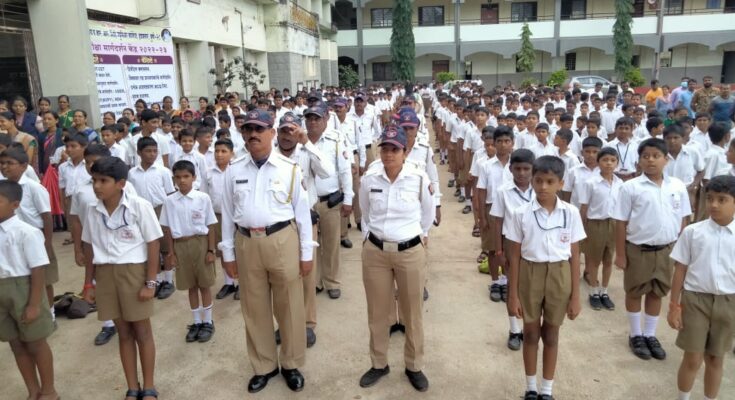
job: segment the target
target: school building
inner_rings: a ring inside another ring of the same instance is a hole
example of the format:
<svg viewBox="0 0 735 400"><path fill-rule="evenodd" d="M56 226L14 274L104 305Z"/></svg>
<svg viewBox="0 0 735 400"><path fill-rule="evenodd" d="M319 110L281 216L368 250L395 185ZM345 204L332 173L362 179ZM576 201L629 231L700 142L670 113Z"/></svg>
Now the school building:
<svg viewBox="0 0 735 400"><path fill-rule="evenodd" d="M176 94L189 96L194 105L198 96L212 96L217 90L210 70L218 67L219 60L229 61L238 56L254 64L267 76L260 89L271 87L296 89L322 84L330 85L338 83L336 29L331 19L332 0L30 0L2 0L0 4L0 93L3 98L22 95L33 102L41 96L50 97L54 103L59 94L68 94L74 108L81 108L93 115L98 115L97 87L90 38L90 23L97 21L166 28L173 39ZM236 78L229 90L244 91Z"/></svg>
<svg viewBox="0 0 735 400"><path fill-rule="evenodd" d="M570 76L598 75L608 79L614 78L614 52L612 30L615 19L614 0L417 0L413 3L413 29L416 53L416 80L429 81L441 71L455 72L459 79L481 79L485 85L503 85L508 81L519 83L527 76L516 71L515 57L521 46L520 35L524 20L528 22L536 55L536 64L532 76L541 82L547 80L553 71L566 67ZM664 83L676 83L683 75L699 79L708 74L716 81L735 83L735 0L631 0L634 4L632 31L634 43L632 63L641 69L647 80L653 76L655 52L660 52L661 65L659 79ZM338 27L337 40L340 65L353 65L366 83L392 81L390 47L393 0L337 0L331 17ZM656 11L662 4L663 10L660 19Z"/></svg>

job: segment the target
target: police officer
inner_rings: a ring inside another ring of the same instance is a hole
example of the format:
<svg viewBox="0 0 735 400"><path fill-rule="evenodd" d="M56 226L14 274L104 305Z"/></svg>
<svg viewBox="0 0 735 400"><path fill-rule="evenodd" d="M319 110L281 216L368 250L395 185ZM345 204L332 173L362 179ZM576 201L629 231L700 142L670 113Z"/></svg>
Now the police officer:
<svg viewBox="0 0 735 400"><path fill-rule="evenodd" d="M337 129L344 139L350 155L352 174L353 193L359 193L360 176L359 167L360 159L366 159L366 148L358 143L356 123L353 119L348 117L348 99L343 97L338 97L333 104L334 111L337 117L338 125ZM341 236L341 246L351 249L352 245L347 236L350 222L350 216L342 217ZM359 202L353 202L353 212L355 216L355 222L359 227L361 215L359 208Z"/></svg>
<svg viewBox="0 0 735 400"><path fill-rule="evenodd" d="M304 111L308 138L335 167L335 172L326 178L316 177L316 187L318 199L315 209L319 216L319 250L321 281L331 299L338 299L341 295L339 276L339 251L341 236L341 218L349 216L352 211L352 203L353 199L351 166L349 161L350 151L344 144L341 137L337 131L327 129L328 115L326 108L322 105L315 105Z"/></svg>
<svg viewBox="0 0 735 400"><path fill-rule="evenodd" d="M223 253L223 265L230 276L241 277L241 306L246 328L248 355L255 374L249 381L248 391L254 393L264 389L270 379L279 373L279 360L282 373L290 390L297 391L303 390L304 378L298 368L304 365L306 343L302 277L307 276L312 269L312 228L308 195L302 184L302 176L298 163L274 152L272 148L275 132L270 114L262 109L248 112L241 131L247 144L249 154L233 162L225 172L222 211L222 240L220 247ZM278 322L283 340L279 355L274 337L273 314Z"/></svg>
<svg viewBox="0 0 735 400"><path fill-rule="evenodd" d="M362 224L363 234L366 239L362 252L363 278L367 301L370 336L370 350L372 366L360 379L360 387L370 387L389 372L387 355L394 285L395 280L398 289L401 311L406 327L406 341L404 349L406 367L405 372L413 387L419 391L428 390L428 381L423 372L423 355L422 298L425 276L428 233L435 218L434 198L430 188L431 183L427 175L410 164L405 163L407 140L404 130L397 125L389 125L382 133L379 146L379 151L382 168L370 168L362 179L359 198L363 213Z"/></svg>

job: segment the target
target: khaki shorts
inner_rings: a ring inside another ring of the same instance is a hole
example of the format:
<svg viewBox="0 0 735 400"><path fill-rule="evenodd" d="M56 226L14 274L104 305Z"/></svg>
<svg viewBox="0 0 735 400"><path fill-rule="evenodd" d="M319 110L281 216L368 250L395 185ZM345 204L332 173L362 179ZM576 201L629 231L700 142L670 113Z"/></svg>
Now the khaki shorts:
<svg viewBox="0 0 735 400"><path fill-rule="evenodd" d="M588 219L585 229L587 237L582 244L582 249L588 262L590 258L610 264L612 263L615 246L615 239L614 235L615 221L611 219L599 220Z"/></svg>
<svg viewBox="0 0 735 400"><path fill-rule="evenodd" d="M48 286L55 284L59 281L59 271L58 262L55 253L53 251L48 255L49 259L49 264L46 268L45 273L45 285Z"/></svg>
<svg viewBox="0 0 735 400"><path fill-rule="evenodd" d="M531 323L539 321L543 317L543 322L556 326L561 326L566 315L572 290L571 269L568 261L564 261L549 263L534 263L521 258L519 277L519 295L522 308L524 323Z"/></svg>
<svg viewBox="0 0 735 400"><path fill-rule="evenodd" d="M457 164L457 157L456 150L457 144L455 143L451 143L450 141L449 148L448 156L449 168L449 172L454 174L458 173Z"/></svg>
<svg viewBox="0 0 735 400"><path fill-rule="evenodd" d="M473 156L470 154L468 154L463 151L462 155L464 163L464 167L459 171L458 179L461 185L463 186L467 184L470 176L469 172Z"/></svg>
<svg viewBox="0 0 735 400"><path fill-rule="evenodd" d="M648 294L653 294L660 298L664 297L670 292L674 261L669 256L672 249L672 244L658 251L642 251L640 246L628 242L626 245L626 268L624 272L624 289L626 294L636 297L641 297Z"/></svg>
<svg viewBox="0 0 735 400"><path fill-rule="evenodd" d="M705 353L717 357L721 357L732 350L733 342L733 334L735 334L735 294L725 295L715 295L684 290L681 299L683 329L677 334L676 345L684 351L696 353Z"/></svg>
<svg viewBox="0 0 735 400"><path fill-rule="evenodd" d="M488 220L488 229L481 229L481 246L483 251L488 251L493 252L497 250L495 247L494 232L496 223L496 219L488 215L485 216ZM489 210L490 205L486 204L486 209Z"/></svg>
<svg viewBox="0 0 735 400"><path fill-rule="evenodd" d="M0 279L0 341L7 342L18 339L22 342L34 342L48 337L53 331L53 323L45 291L41 295L40 314L38 318L29 324L21 322L22 317L30 296L30 276L24 276Z"/></svg>
<svg viewBox="0 0 735 400"><path fill-rule="evenodd" d="M164 240L163 238L159 239L160 245L160 253L165 254L169 253L172 250L169 247L168 241ZM160 217L162 210L162 205L158 205L160 206L154 207L154 210L156 214L156 215L160 222Z"/></svg>
<svg viewBox="0 0 735 400"><path fill-rule="evenodd" d="M97 265L95 269L96 289L96 301L98 309L98 320L102 321L122 319L123 321L132 322L148 319L153 315L154 303L151 299L144 302L139 300L139 292L144 287L146 279L146 266L143 262L139 264L107 264Z"/></svg>
<svg viewBox="0 0 735 400"><path fill-rule="evenodd" d="M187 240L174 240L174 249L178 262L176 270L176 286L178 290L186 290L194 288L207 288L215 285L216 276L214 263L208 265L205 261L208 248L208 237L203 235L193 237Z"/></svg>

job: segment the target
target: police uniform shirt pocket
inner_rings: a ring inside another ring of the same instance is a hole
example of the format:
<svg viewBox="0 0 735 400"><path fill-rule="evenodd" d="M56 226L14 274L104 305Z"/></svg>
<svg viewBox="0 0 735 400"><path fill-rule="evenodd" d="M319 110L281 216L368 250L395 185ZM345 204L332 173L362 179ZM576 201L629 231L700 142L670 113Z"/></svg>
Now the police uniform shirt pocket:
<svg viewBox="0 0 735 400"><path fill-rule="evenodd" d="M270 182L267 190L272 196L274 200L280 203L285 204L289 203L289 194L285 184L278 180Z"/></svg>
<svg viewBox="0 0 735 400"><path fill-rule="evenodd" d="M371 213L373 214L381 212L385 209L385 198L388 194L381 188L371 188L369 192L369 204Z"/></svg>

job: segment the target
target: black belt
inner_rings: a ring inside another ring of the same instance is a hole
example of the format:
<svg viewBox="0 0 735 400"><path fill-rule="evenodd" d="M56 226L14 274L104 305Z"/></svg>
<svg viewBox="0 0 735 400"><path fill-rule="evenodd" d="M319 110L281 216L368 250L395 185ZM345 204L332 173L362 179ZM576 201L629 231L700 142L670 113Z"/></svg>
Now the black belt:
<svg viewBox="0 0 735 400"><path fill-rule="evenodd" d="M353 150L353 155L357 155L358 153L358 151L357 150Z"/></svg>
<svg viewBox="0 0 735 400"><path fill-rule="evenodd" d="M369 144L365 145L366 150L367 149L370 149L372 146L372 144Z"/></svg>
<svg viewBox="0 0 735 400"><path fill-rule="evenodd" d="M289 221L284 221L273 224L264 228L248 228L242 227L235 225L240 233L245 236L250 237L252 236L251 232L264 232L265 236L269 236L285 228L291 224L291 220L287 220Z"/></svg>
<svg viewBox="0 0 735 400"><path fill-rule="evenodd" d="M337 191L323 196L319 196L318 198L320 203L321 202L328 201L330 197L336 195L334 194L339 193L339 191Z"/></svg>
<svg viewBox="0 0 735 400"><path fill-rule="evenodd" d="M651 245L643 244L637 245L633 243L629 242L627 242L632 244L635 246L639 247L642 252L655 252L663 250L672 246L672 244L671 243L662 245Z"/></svg>
<svg viewBox="0 0 735 400"><path fill-rule="evenodd" d="M407 250L416 246L420 244L421 240L420 235L406 241L397 243L397 251L401 252ZM382 250L384 250L384 242L371 233L368 234L368 240L377 247Z"/></svg>

